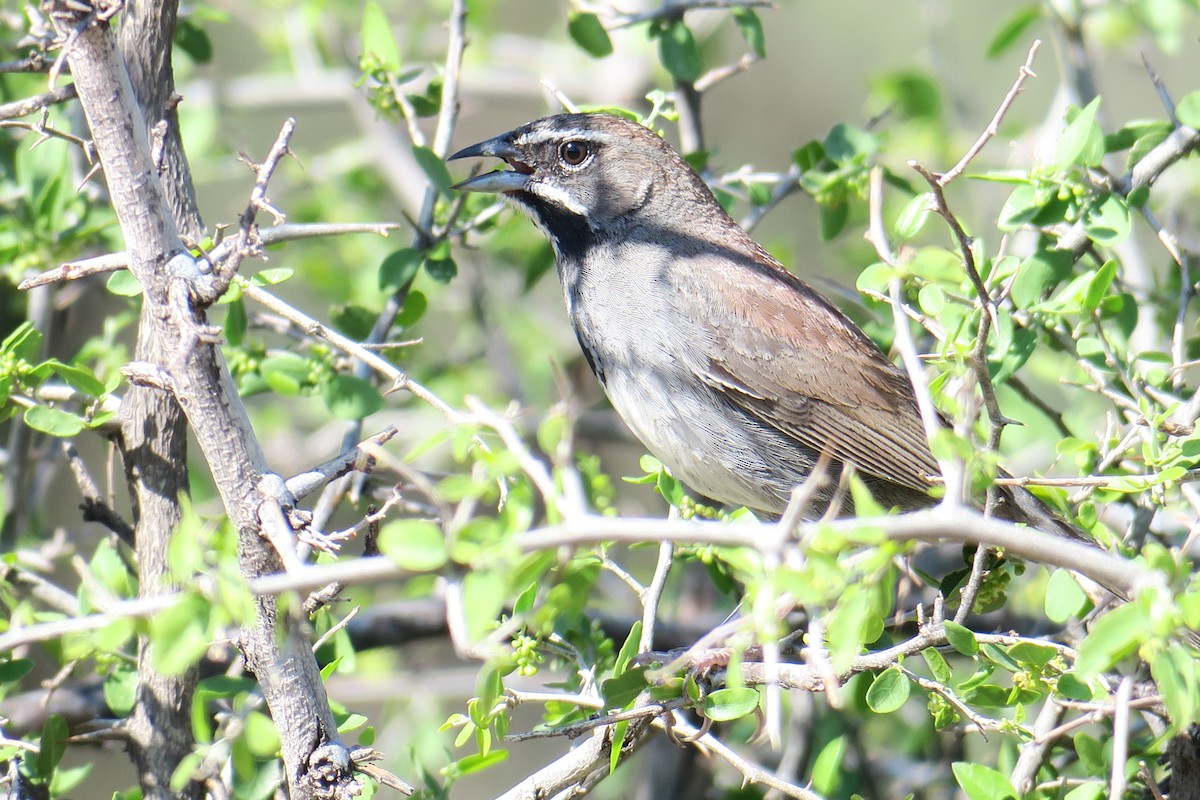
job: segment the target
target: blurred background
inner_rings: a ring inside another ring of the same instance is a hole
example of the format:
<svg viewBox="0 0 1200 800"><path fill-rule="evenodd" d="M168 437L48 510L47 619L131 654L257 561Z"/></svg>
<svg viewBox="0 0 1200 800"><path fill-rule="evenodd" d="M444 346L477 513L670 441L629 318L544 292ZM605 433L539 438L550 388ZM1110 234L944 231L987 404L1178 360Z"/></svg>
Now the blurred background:
<svg viewBox="0 0 1200 800"><path fill-rule="evenodd" d="M796 150L843 122L889 137L887 167L907 177L910 157L935 170L949 168L988 124L1035 38L1044 39L1032 79L972 171L1032 162L1058 136L1069 97L1059 88L1069 49L1045 21L1032 21L1011 46L989 58L988 44L1029 3L989 0L864 0L860 2L784 2L760 10L768 58L722 83L703 97L702 118L711 171L785 172ZM418 216L427 184L404 127L375 114L359 81L362 7L337 0L247 3L216 0L187 8L176 68L183 133L206 226L236 225L253 179L237 153L261 160L286 117L296 117L295 158L276 173L269 197L293 221L394 222ZM555 404L567 403L578 418L577 450L597 454L617 489L614 504L624 513L662 515L666 506L650 487L624 484L618 477L638 475L641 450L614 417L583 363L565 318L548 248L534 228L506 211L499 229L454 251L458 274L447 283L420 274L412 290L428 302L396 335L412 343L389 357L456 408L471 394L497 409L515 401L523 430L532 431ZM570 3L545 0L472 1L454 150L560 109L548 85L579 105L612 105L648 112L647 93L672 86L642 25L612 32L613 54L596 60L567 36ZM379 727L378 745L401 776L446 763L452 735L435 729L473 693L477 664L459 662L441 638L426 643L359 653L357 670L330 679L332 697L369 715ZM1106 129L1136 118L1164 116L1142 57L1178 95L1193 89L1200 70L1197 18L1168 2L1129 2L1090 18L1092 41L1122 41L1094 63ZM389 254L409 243L412 233L403 225L387 239L366 235L291 244L271 251L267 266L294 269L299 279L275 287L280 295L319 320L332 320L349 333L384 304L377 269ZM780 260L867 324L873 312L854 290L856 276L877 258L862 236L866 219L853 215L839 236L825 241L816 203L797 191L767 214L753 232ZM346 422L332 418L321 397L264 392L248 401L272 466L285 476L338 453ZM446 46L448 1L382 3L417 92L439 79ZM12 312L24 302L56 302L51 351L65 359L129 302L100 291L103 277L68 291L86 293L86 302L20 298L4 284ZM401 432L389 449L406 454L448 431L443 415L405 396L394 396L366 424L368 434L392 422ZM555 741L515 746L507 764L455 786L455 798L491 797L568 746ZM726 12L689 12L707 68L737 62L748 50ZM75 490L60 473L32 483L39 527L77 526L74 504L49 500ZM963 219L991 226L1004 196L965 179L954 184L950 199ZM1010 463L1046 464L1050 442L1037 427L1006 434ZM368 589L375 609L421 596L427 586ZM124 755L115 755L111 788L102 777L79 796L100 797L128 783ZM1197 175L1194 165L1171 171L1164 192L1193 192ZM417 463L436 475L449 456L436 446ZM196 483L198 502L209 513L220 507L201 480ZM677 609L679 617L706 621L721 609ZM599 797L630 796L613 780L596 791ZM1047 401L1062 404L1055 376L1047 376ZM103 465L105 448L92 441L85 456ZM732 213L742 219L751 207L734 193ZM656 6L629 0L620 11L633 14ZM1092 425L1086 400L1076 410L1082 427ZM922 234L943 243L944 229L930 224ZM1005 412L1021 419L1020 403Z"/></svg>

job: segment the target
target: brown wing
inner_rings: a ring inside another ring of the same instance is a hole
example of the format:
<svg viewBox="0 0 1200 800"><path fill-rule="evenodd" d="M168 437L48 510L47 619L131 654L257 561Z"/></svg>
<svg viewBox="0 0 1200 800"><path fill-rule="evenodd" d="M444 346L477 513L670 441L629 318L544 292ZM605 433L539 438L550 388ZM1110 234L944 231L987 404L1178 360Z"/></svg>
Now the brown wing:
<svg viewBox="0 0 1200 800"><path fill-rule="evenodd" d="M757 247L750 253L737 255L738 266L730 268L728 251L697 253L679 263L673 277L691 313L705 334L700 362L693 365L699 377L746 411L818 453L827 450L842 463L853 463L860 472L921 491L929 489L927 476L939 473L937 463L931 454L907 375L890 362L857 326L812 289L777 265ZM699 275L721 275L722 297L718 303L714 282L697 280Z"/></svg>

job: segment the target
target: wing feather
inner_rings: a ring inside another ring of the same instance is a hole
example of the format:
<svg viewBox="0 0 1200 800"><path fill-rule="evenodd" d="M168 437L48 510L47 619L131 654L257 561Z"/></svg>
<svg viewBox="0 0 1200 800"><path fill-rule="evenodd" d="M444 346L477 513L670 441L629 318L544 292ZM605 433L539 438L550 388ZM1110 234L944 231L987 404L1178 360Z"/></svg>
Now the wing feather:
<svg viewBox="0 0 1200 800"><path fill-rule="evenodd" d="M853 463L860 472L920 491L926 491L939 468L929 449L908 378L845 315L756 246L750 251L718 249L691 254L672 271L677 290L704 335L694 346L698 356L692 366L698 377L754 417L818 453L826 451L843 463ZM721 263L733 257L750 268L733 270Z"/></svg>

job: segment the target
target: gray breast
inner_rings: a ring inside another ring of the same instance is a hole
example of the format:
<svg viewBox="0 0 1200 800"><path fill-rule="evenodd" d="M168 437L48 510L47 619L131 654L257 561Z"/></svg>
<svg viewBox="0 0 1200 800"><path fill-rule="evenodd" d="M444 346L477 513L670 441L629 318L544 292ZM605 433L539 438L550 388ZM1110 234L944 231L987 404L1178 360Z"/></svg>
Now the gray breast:
<svg viewBox="0 0 1200 800"><path fill-rule="evenodd" d="M695 370L705 361L711 334L682 311L674 287L663 277L668 266L663 248L625 243L619 260L614 252L600 247L575 268L562 271L569 315L586 358L602 384L612 404L636 437L688 487L716 501L776 513L783 509L792 488L811 471L814 454L735 407L698 377Z"/></svg>

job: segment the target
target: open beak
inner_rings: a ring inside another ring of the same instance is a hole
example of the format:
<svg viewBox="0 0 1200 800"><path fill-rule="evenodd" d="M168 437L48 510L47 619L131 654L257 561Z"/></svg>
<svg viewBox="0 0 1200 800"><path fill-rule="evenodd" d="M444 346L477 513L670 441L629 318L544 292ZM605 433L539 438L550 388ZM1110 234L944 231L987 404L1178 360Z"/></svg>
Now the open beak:
<svg viewBox="0 0 1200 800"><path fill-rule="evenodd" d="M493 138L465 148L448 157L447 161L470 157L493 157L502 159L512 166L513 170L500 170L476 176L450 187L457 190L493 193L500 193L526 190L534 169L520 160L521 153L508 140L509 134L503 134Z"/></svg>

